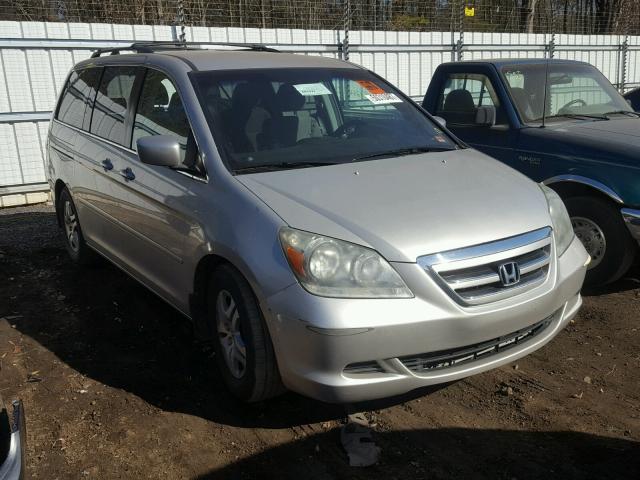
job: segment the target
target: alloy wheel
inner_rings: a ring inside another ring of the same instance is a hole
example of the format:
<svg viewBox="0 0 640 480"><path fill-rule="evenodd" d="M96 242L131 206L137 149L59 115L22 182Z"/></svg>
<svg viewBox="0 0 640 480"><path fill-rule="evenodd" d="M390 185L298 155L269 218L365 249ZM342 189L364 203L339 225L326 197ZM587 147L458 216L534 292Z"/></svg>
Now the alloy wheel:
<svg viewBox="0 0 640 480"><path fill-rule="evenodd" d="M73 205L69 199L67 199L64 204L63 209L63 218L66 236L69 245L74 252L78 252L80 247L79 236L79 227L77 218L77 214Z"/></svg>
<svg viewBox="0 0 640 480"><path fill-rule="evenodd" d="M242 337L240 325L241 324L240 317L236 302L230 292L226 290L220 290L217 296L216 303L216 310L218 338L222 347L222 352L227 366L232 376L238 379L242 378L246 371L246 346Z"/></svg>

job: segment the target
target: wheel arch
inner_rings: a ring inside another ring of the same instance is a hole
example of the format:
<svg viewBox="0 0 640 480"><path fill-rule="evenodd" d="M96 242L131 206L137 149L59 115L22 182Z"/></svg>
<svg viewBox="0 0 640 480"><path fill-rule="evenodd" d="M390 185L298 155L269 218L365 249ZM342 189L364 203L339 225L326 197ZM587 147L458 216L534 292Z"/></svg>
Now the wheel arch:
<svg viewBox="0 0 640 480"><path fill-rule="evenodd" d="M567 174L552 177L543 181L543 184L552 188L563 198L574 196L586 195L597 196L601 198L606 199L620 205L624 204L622 198L612 189L603 183L593 179L579 175Z"/></svg>
<svg viewBox="0 0 640 480"><path fill-rule="evenodd" d="M210 274L215 269L223 265L228 265L237 271L249 284L254 294L257 297L254 286L243 270L227 257L218 254L208 253L199 260L194 272L192 293L189 299L189 305L191 316L193 320L196 336L202 340L208 340L212 338L213 332L206 316L207 290L208 292Z"/></svg>

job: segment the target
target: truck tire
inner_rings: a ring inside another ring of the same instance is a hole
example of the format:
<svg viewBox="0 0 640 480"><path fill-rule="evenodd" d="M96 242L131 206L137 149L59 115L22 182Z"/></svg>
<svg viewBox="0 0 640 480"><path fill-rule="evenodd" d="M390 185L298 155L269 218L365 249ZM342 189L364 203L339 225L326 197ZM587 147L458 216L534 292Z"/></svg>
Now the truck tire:
<svg viewBox="0 0 640 480"><path fill-rule="evenodd" d="M250 403L265 400L283 393L284 389L281 381L270 335L257 301L250 286L240 273L229 265L222 265L212 273L208 283L207 309L209 320L213 323L212 327L215 337L214 342L217 364L226 385L230 392L242 401Z"/></svg>
<svg viewBox="0 0 640 480"><path fill-rule="evenodd" d="M638 248L626 226L618 208L612 202L593 196L577 196L565 198L565 203L573 225L576 235L581 241L592 258L585 280L585 286L590 287L602 286L616 281L626 273L633 262Z"/></svg>

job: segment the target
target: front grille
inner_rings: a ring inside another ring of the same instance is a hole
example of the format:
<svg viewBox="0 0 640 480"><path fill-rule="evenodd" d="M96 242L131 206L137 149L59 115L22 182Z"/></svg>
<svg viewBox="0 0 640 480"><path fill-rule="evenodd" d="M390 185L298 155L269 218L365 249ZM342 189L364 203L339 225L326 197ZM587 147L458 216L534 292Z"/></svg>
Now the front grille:
<svg viewBox="0 0 640 480"><path fill-rule="evenodd" d="M548 276L551 258L551 228L546 228L498 241L421 257L417 261L458 303L467 306L481 305L511 297L529 290L543 283ZM519 267L520 277L518 283L504 286L498 272L501 264L515 262Z"/></svg>
<svg viewBox="0 0 640 480"><path fill-rule="evenodd" d="M531 326L501 337L473 345L458 348L402 357L398 358L405 367L415 373L421 373L443 369L486 358L502 352L531 340L545 330L553 320L555 314Z"/></svg>

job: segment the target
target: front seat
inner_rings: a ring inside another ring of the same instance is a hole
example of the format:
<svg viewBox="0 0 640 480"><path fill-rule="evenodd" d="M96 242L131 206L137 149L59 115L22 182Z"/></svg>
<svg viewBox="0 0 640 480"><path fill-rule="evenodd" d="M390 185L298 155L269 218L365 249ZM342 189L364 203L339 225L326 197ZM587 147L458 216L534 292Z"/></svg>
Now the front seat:
<svg viewBox="0 0 640 480"><path fill-rule="evenodd" d="M300 121L299 112L303 107L305 103L305 97L300 93L290 84L284 83L279 88L273 102L273 106L275 114L274 117L264 122L263 131L259 138L259 143L264 148L272 148L285 147L295 145L298 140L298 134Z"/></svg>
<svg viewBox="0 0 640 480"><path fill-rule="evenodd" d="M441 116L448 122L454 124L474 124L477 110L474 101L470 92L464 89L458 89L452 91L446 96L442 111L438 114Z"/></svg>

